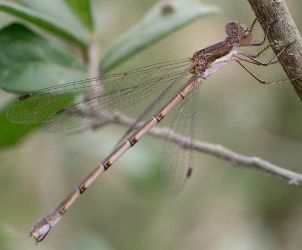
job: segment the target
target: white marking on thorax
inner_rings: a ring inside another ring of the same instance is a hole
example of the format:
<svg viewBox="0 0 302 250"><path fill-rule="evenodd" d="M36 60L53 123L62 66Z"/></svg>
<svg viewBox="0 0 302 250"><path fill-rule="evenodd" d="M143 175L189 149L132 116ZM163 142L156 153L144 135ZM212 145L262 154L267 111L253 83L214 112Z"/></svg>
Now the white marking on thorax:
<svg viewBox="0 0 302 250"><path fill-rule="evenodd" d="M232 49L228 54L216 60L208 66L208 67L203 73L201 76L204 80L205 79L209 78L212 74L216 72L225 66L225 65L233 60L234 56L238 54L238 50L234 49Z"/></svg>

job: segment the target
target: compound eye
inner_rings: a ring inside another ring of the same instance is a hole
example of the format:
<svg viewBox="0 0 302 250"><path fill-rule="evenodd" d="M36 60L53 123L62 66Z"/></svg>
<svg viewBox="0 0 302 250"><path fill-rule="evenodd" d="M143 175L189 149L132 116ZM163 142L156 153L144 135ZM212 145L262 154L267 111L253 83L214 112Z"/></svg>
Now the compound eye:
<svg viewBox="0 0 302 250"><path fill-rule="evenodd" d="M243 37L244 38L245 38L249 37L250 33L250 31L246 30L245 32L244 30Z"/></svg>
<svg viewBox="0 0 302 250"><path fill-rule="evenodd" d="M240 25L238 23L234 22L231 22L227 23L227 24L225 28L226 34L229 36L238 36L238 35L240 31Z"/></svg>
<svg viewBox="0 0 302 250"><path fill-rule="evenodd" d="M243 44L249 44L251 42L252 36L251 32L249 30L245 30L242 34L240 38L240 43Z"/></svg>

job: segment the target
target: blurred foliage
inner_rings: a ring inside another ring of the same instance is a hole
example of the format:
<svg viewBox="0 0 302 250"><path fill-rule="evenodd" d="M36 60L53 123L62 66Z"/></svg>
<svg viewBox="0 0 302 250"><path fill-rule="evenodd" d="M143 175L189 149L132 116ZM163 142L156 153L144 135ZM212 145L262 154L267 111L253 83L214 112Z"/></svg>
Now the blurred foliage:
<svg viewBox="0 0 302 250"><path fill-rule="evenodd" d="M5 109L0 112L0 129L1 133L0 148L2 148L15 145L24 135L28 134L36 128L37 126L32 124L30 125L18 124L14 124L8 121L5 115Z"/></svg>
<svg viewBox="0 0 302 250"><path fill-rule="evenodd" d="M5 233L4 227L3 229L0 225L0 248L3 249L7 249L9 248L9 244L10 240L8 235L6 231Z"/></svg>
<svg viewBox="0 0 302 250"><path fill-rule="evenodd" d="M107 72L134 54L174 31L190 23L196 19L215 13L219 10L216 7L202 4L198 1L194 0L180 0L176 1L171 1L171 10L165 11L162 2L160 2L150 10L138 24L128 31L119 39L111 47L105 54L100 66L101 66L101 70Z"/></svg>
<svg viewBox="0 0 302 250"><path fill-rule="evenodd" d="M70 53L67 53L65 49L56 45L37 35L23 25L14 23L0 30L0 48L2 52L0 58L0 63L1 67L0 72L0 85L4 90L16 93L24 93L36 90L38 88L45 88L61 79L65 81L74 81L85 77L84 67L79 60Z"/></svg>
<svg viewBox="0 0 302 250"><path fill-rule="evenodd" d="M4 91L0 95L5 98L0 111L0 148L5 150L0 151L0 215L4 224L0 228L0 249L34 249L33 242L25 237L33 222L50 209L108 152L117 140L121 131L114 127L67 137L34 133L40 125L22 125L10 123L4 114L12 97L7 93L18 94L66 81L78 80L87 76L88 51L93 38L103 37L98 43L103 57L99 65L104 74L123 63L140 65L161 58L190 56L195 50L224 39L224 22L235 20L249 24L255 18L246 2L241 0L211 0L206 1L192 0L156 1L118 0L111 1L65 0L9 0L0 2L0 10L7 15L0 16L0 22L5 24L0 31L0 86ZM38 248L43 249L70 249L74 250L115 249L208 249L232 249L299 250L302 243L301 191L279 180L251 170L230 168L228 163L198 154L192 180L178 197L168 198L164 196L159 176L160 169L161 141L146 138L127 154L85 194ZM202 116L202 122L197 124L203 139L228 146L245 154L258 155L281 165L300 170L301 126L301 106L290 86L259 86L242 71L229 66L203 84L198 109ZM298 0L289 0L298 25L302 25L300 10L302 6ZM223 12L213 18L201 19L218 11L214 4L222 6ZM143 105L135 105L133 113L139 112ZM279 76L280 71L269 71L268 75ZM173 8L163 9L163 4L171 3ZM106 40L103 33L107 28L110 39ZM123 35L116 38L112 35L121 31ZM188 25L199 18L203 21ZM137 53L144 48L145 55ZM179 32L171 33L182 27Z"/></svg>
<svg viewBox="0 0 302 250"><path fill-rule="evenodd" d="M0 48L3 52L0 56L0 86L7 91L18 93L24 93L50 86L56 84L62 80L69 82L73 80L83 79L85 75L84 68L80 62L88 56L79 51L77 60L73 55L75 53L56 43L52 40L48 40L33 32L27 28L20 24L13 24L3 28L0 32ZM102 60L103 65L108 65L103 69L106 71L116 65L136 54L139 50L153 43L167 35L178 28L188 24L196 19L212 14L217 10L213 7L204 5L195 0L191 1L187 3L182 0L179 0L172 4L176 6L171 13L165 14L161 9L161 3L157 4L135 28L126 32L125 37L128 37L127 42L122 39L117 43L122 53L117 52L113 58L111 54L117 49L115 44L109 51ZM27 6L32 6L34 2L25 0L20 4L9 2L0 2L0 10L20 18L49 32L68 43L79 45L88 51L89 41L85 44L73 36L73 31L61 26L53 17L41 14L36 10ZM91 30L93 27L93 19L91 14L89 1L80 1L72 0L67 2L79 17L87 26ZM16 136L9 141L2 139L0 134L0 139L2 147L18 141ZM33 126L31 129L23 130L23 133L17 132L13 134L18 135L20 139L28 132L32 131ZM4 127L11 132L15 125ZM148 35L141 33L143 29L148 31ZM3 134L7 134L3 128Z"/></svg>
<svg viewBox="0 0 302 250"><path fill-rule="evenodd" d="M58 23L53 19L49 17L42 15L39 13L33 10L21 5L11 2L5 1L1 1L0 4L0 11L7 13L22 19L43 29L54 34L55 35L69 42L71 42L78 45L82 47L84 47L84 41L76 35L68 31L64 28L61 27L60 23Z"/></svg>
<svg viewBox="0 0 302 250"><path fill-rule="evenodd" d="M81 0L83 1L75 0L66 0L66 1L74 10L78 15L84 24L91 30L93 30L93 21L91 13L91 9L90 2L89 0Z"/></svg>

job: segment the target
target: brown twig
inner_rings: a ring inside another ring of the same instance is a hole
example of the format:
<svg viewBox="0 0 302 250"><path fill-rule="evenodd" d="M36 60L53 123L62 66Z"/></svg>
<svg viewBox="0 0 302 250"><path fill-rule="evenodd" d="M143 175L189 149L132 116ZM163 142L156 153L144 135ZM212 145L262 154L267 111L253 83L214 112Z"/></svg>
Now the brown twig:
<svg viewBox="0 0 302 250"><path fill-rule="evenodd" d="M230 162L234 165L242 165L240 166L256 169L260 171L268 173L272 175L280 178L287 181L291 185L298 186L302 186L302 174L292 171L286 169L282 167L269 162L258 157L248 156L243 155L228 149L220 145L217 145L201 141L195 141L191 142L190 138L183 136L180 134L170 130L169 128L155 127L148 133L156 137L163 139L171 140L173 142L186 149L190 149L212 155L221 159L226 160ZM119 114L108 116L108 117L99 121L93 125L93 129L97 129L110 123L113 123L129 127L133 124L135 120L125 115ZM138 124L135 126L139 127L143 124Z"/></svg>
<svg viewBox="0 0 302 250"><path fill-rule="evenodd" d="M301 101L302 101L302 42L301 35L298 30L293 19L292 18L284 0L248 0L251 6L254 11L256 16L264 30L268 30L268 38L269 42L273 45L273 48L276 54L285 46L290 43L295 42L287 48L286 47L285 53L282 53L279 60L285 71L290 79L294 79L299 76L299 79L292 81L292 83Z"/></svg>

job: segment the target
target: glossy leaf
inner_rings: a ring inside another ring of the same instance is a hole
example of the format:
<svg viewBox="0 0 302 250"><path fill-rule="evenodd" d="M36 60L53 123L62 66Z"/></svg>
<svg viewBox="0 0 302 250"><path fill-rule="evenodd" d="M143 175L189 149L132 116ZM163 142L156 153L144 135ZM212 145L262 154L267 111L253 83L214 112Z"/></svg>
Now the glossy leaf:
<svg viewBox="0 0 302 250"><path fill-rule="evenodd" d="M91 0L65 0L74 11L80 18L83 23L91 30L93 30L93 20L91 12L90 1Z"/></svg>
<svg viewBox="0 0 302 250"><path fill-rule="evenodd" d="M23 93L31 91L56 84L63 81L71 81L85 78L84 68L79 61L64 48L62 48L52 43L37 35L21 24L12 24L0 30L0 87L8 91L16 93Z"/></svg>
<svg viewBox="0 0 302 250"><path fill-rule="evenodd" d="M0 149L3 148L14 145L15 144L21 140L38 126L32 124L28 125L14 124L8 121L5 114L5 107L0 113L0 129L1 133L0 134Z"/></svg>
<svg viewBox="0 0 302 250"><path fill-rule="evenodd" d="M87 29L82 22L70 7L66 1L60 0L38 0L40 1L34 0L18 0L18 3L21 5L31 9L39 13L44 16L47 16L59 23L61 27L71 32L76 34L80 37L87 38L89 34L88 35Z"/></svg>
<svg viewBox="0 0 302 250"><path fill-rule="evenodd" d="M80 62L65 49L51 43L36 34L21 24L12 24L3 28L0 32L0 87L8 91L16 93L23 93L49 86L56 84L64 79L70 81L85 78L86 76L84 69ZM5 115L5 107L0 113L0 148L12 145L19 141L32 131L38 127L37 125L26 125L14 124L8 121Z"/></svg>
<svg viewBox="0 0 302 250"><path fill-rule="evenodd" d="M86 47L86 43L85 38L79 37L77 33L72 32L63 27L63 25L58 22L50 17L42 14L34 10L24 6L12 2L0 1L0 11L1 11L14 16L22 19L32 24L33 24L42 29L49 32L66 41L79 46L84 49Z"/></svg>

